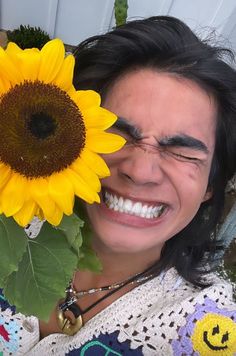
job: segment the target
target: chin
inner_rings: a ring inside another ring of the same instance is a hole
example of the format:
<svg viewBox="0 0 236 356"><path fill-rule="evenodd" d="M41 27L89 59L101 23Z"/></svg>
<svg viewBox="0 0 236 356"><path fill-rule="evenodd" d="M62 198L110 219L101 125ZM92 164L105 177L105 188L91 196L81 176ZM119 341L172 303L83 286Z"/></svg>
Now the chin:
<svg viewBox="0 0 236 356"><path fill-rule="evenodd" d="M149 221L142 221L146 219L131 216L127 214L114 214L102 204L94 204L87 207L88 215L94 231L94 240L95 248L101 248L109 250L110 252L124 254L136 254L155 249L157 250L157 257L162 248L166 239L166 238L159 240L158 235L158 227L157 229L158 222L154 223Z"/></svg>
<svg viewBox="0 0 236 356"><path fill-rule="evenodd" d="M143 211L135 212L127 211L128 208L134 208L136 201L130 202L126 208L127 199L123 199L123 206L115 210L113 202L110 197L106 198L103 190L101 194L101 203L97 204L87 205L87 212L90 220L93 227L95 240L95 245L106 247L108 250L119 253L139 253L152 250L160 252L166 241L175 235L180 231L192 220L188 214L188 220L177 208L172 205L162 202L158 204L159 209L156 215L150 216L144 214ZM143 202L142 206L148 206L148 202ZM141 204L139 200L138 204Z"/></svg>

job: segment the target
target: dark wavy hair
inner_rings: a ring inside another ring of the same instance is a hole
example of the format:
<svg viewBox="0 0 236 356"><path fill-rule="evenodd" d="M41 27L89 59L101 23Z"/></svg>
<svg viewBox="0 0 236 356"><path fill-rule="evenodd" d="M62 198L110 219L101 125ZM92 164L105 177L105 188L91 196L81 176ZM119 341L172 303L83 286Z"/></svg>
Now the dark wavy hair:
<svg viewBox="0 0 236 356"><path fill-rule="evenodd" d="M201 204L198 212L191 222L180 232L165 243L160 259L152 269L157 272L173 265L186 280L197 285L203 285L202 275L210 270L204 267L215 257L217 250L223 248L223 242L216 239L216 227L220 220L224 206L226 184L236 171L236 72L228 63L233 60L233 53L228 49L220 47L199 39L186 24L176 18L165 16L157 16L141 20L132 21L105 34L87 39L78 46L74 53L76 60L74 84L77 89L92 89L98 91L103 98L113 83L126 72L139 68L147 68L170 73L192 80L214 97L217 107L217 117L216 144L209 179L208 188L212 193L211 199Z"/></svg>

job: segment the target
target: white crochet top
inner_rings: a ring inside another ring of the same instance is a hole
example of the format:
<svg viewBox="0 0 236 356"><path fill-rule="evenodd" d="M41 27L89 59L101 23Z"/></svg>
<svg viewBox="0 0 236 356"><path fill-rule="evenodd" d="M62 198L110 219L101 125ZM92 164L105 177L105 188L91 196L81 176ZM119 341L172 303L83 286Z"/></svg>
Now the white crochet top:
<svg viewBox="0 0 236 356"><path fill-rule="evenodd" d="M198 288L183 280L177 273L173 267L168 271L125 294L109 306L88 321L76 335L70 336L59 334L52 334L39 341L38 319L34 317L26 317L21 314L12 315L12 311L8 308L0 312L0 355L35 355L39 356L50 355L90 356L135 355L157 356L166 355L187 356L191 355L198 356L231 356L236 355L236 306L232 301L232 290L229 284L214 277L213 286L203 289Z"/></svg>

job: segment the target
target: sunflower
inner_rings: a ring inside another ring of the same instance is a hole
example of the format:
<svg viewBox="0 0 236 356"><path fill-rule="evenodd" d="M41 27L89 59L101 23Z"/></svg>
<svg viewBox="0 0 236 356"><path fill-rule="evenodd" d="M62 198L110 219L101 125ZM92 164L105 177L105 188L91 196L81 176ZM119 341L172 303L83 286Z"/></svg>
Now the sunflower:
<svg viewBox="0 0 236 356"><path fill-rule="evenodd" d="M100 106L100 95L92 90L82 91L76 91L72 83L74 64L74 58L72 54L65 57L65 50L62 41L58 39L51 40L40 50L34 48L22 50L15 43L9 43L6 50L0 48L0 211L8 217L12 215L19 225L24 226L28 224L34 216L45 219L53 225L59 225L63 215L72 215L75 195L89 203L99 202L100 179L109 175L109 170L99 153L112 153L124 145L124 139L117 135L105 132L117 119L115 115Z"/></svg>

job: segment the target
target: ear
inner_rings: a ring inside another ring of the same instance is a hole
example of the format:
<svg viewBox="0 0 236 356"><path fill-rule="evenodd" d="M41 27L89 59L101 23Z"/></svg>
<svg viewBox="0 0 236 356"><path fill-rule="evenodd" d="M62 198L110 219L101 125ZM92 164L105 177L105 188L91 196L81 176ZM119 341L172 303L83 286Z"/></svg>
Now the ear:
<svg viewBox="0 0 236 356"><path fill-rule="evenodd" d="M202 202L204 202L208 200L212 197L213 193L211 188L208 188L202 200Z"/></svg>

